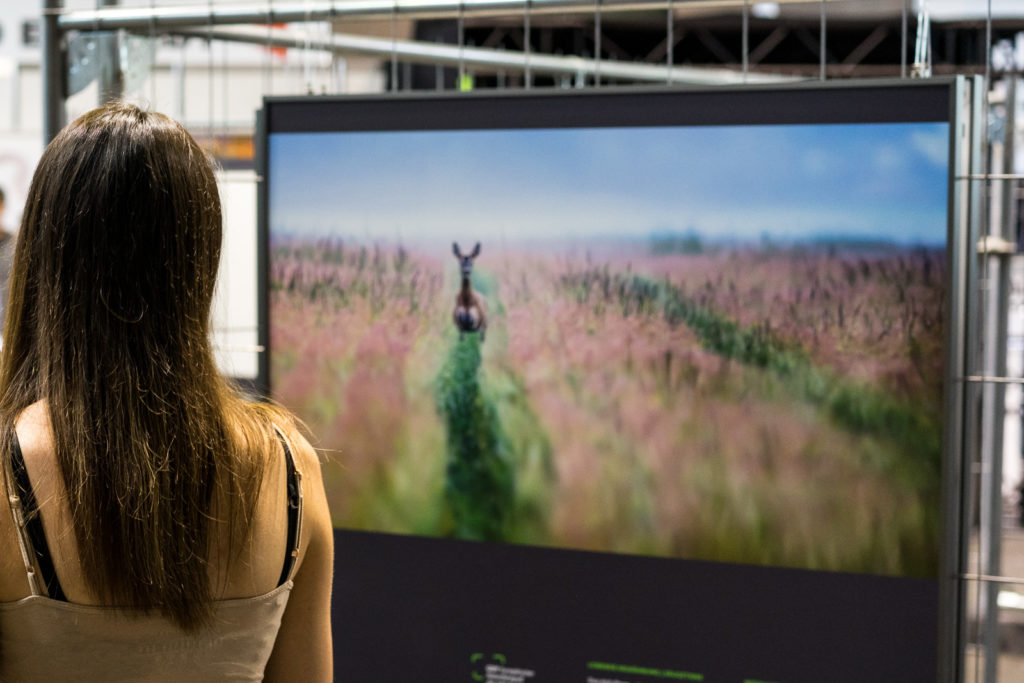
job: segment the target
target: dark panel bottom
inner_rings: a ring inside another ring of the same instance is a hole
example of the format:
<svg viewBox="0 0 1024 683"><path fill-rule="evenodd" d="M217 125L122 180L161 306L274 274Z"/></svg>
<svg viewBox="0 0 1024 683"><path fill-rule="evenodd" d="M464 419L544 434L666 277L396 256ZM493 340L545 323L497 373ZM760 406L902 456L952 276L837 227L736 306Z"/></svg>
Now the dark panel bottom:
<svg viewBox="0 0 1024 683"><path fill-rule="evenodd" d="M938 594L936 581L617 555L336 530L336 560L333 606L335 681L364 683L454 683L463 681L589 683L653 683L671 680L702 680L708 682L836 683L874 681L936 681Z"/></svg>

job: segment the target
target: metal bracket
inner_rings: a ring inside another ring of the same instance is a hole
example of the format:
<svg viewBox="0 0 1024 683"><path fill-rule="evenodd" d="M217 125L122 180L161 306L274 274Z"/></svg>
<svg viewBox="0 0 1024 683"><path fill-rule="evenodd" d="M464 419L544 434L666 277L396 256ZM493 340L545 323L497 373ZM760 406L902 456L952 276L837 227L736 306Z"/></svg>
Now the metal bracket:
<svg viewBox="0 0 1024 683"><path fill-rule="evenodd" d="M927 0L920 0L918 16L917 34L914 53L914 61L911 72L912 77L919 78L930 78L932 74L932 54L930 18Z"/></svg>
<svg viewBox="0 0 1024 683"><path fill-rule="evenodd" d="M115 34L111 32L81 32L70 37L67 44L68 80L68 95L73 95L83 90L99 76L101 70L102 56L109 53L109 49Z"/></svg>
<svg viewBox="0 0 1024 683"><path fill-rule="evenodd" d="M135 35L122 35L119 46L119 59L124 81L124 92L129 94L141 91L143 85L150 76L155 62L156 40L150 37Z"/></svg>
<svg viewBox="0 0 1024 683"><path fill-rule="evenodd" d="M1018 253L1017 245L1016 243L998 236L989 235L982 238L978 241L977 250L979 254L994 255L1013 255Z"/></svg>
<svg viewBox="0 0 1024 683"><path fill-rule="evenodd" d="M155 42L152 38L128 34L122 31L103 32L79 32L69 39L67 52L68 74L68 95L73 95L83 90L99 77L111 83L123 79L123 91L129 93L139 90L150 74L155 58ZM118 63L114 66L108 62L116 54Z"/></svg>

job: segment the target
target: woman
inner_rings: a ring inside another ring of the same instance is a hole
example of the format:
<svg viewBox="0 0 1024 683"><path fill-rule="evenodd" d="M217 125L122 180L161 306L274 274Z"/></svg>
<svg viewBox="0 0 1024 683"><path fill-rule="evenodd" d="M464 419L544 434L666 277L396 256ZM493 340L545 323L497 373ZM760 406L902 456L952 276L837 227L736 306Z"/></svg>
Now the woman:
<svg viewBox="0 0 1024 683"><path fill-rule="evenodd" d="M0 370L0 487L12 510L0 510L0 681L107 681L330 680L332 664L329 607L333 555L331 526L316 455L282 410L241 400L216 370L209 341L209 318L221 244L221 214L214 174L203 152L182 127L164 116L118 102L87 113L66 127L46 149L33 179L16 245Z"/></svg>

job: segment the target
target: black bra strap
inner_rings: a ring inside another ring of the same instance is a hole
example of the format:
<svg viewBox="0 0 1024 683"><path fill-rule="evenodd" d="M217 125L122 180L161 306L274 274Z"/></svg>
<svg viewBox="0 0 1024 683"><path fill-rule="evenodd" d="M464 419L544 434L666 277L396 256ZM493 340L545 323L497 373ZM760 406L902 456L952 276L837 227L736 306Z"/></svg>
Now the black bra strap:
<svg viewBox="0 0 1024 683"><path fill-rule="evenodd" d="M12 469L25 517L25 529L41 575L49 597L54 600L67 601L55 569L35 497L29 479L19 441L15 433L12 439L11 448ZM297 559L299 546L299 526L301 511L301 499L299 475L289 446L284 437L279 435L285 454L286 461L288 518L286 553L278 586L291 579L292 570Z"/></svg>
<svg viewBox="0 0 1024 683"><path fill-rule="evenodd" d="M291 578L292 570L297 559L299 546L299 526L301 511L301 499L299 474L295 466L293 456L288 443L284 436L279 431L278 436L284 450L286 460L288 519L286 553L282 570L278 585L282 585Z"/></svg>
<svg viewBox="0 0 1024 683"><path fill-rule="evenodd" d="M35 556L38 567L49 597L54 600L67 601L56 573L36 501L29 479L23 456L16 433L12 435L11 452L12 470L22 503L23 514L25 519L25 529L28 533L31 549Z"/></svg>

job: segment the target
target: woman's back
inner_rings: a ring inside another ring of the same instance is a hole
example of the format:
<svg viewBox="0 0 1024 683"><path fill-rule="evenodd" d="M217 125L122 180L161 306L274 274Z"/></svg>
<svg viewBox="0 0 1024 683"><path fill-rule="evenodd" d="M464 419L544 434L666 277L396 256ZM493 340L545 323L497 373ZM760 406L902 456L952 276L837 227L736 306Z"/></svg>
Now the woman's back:
<svg viewBox="0 0 1024 683"><path fill-rule="evenodd" d="M209 338L210 311L219 260L222 226L217 184L207 157L183 127L164 116L114 102L75 119L47 147L33 177L16 246L0 366L0 486L12 506L0 518L0 679L26 678L41 677L46 666L73 669L75 680L134 680L146 666L155 677L161 660L143 654L175 644L205 655L194 660L202 666L245 664L255 676L263 659L269 679L329 681L331 659L329 609L333 538L316 456L283 410L242 400L217 371ZM193 666L174 672L177 679L229 680L236 674ZM300 491L295 471L304 472L305 510L301 521L287 491ZM47 640L63 641L49 658ZM296 467L286 467L289 442Z"/></svg>
<svg viewBox="0 0 1024 683"><path fill-rule="evenodd" d="M285 553L287 523L284 451L279 447L264 454L267 465L246 546L240 550L239 560L226 567L226 558L218 557L219 550L227 545L230 528L223 520L218 526L217 541L209 550L211 586L222 587L214 592L217 599L249 597L268 592L276 587ZM86 605L101 605L102 601L85 582L70 519L68 499L59 475L45 403L40 402L27 409L17 422L17 435L30 481L40 505L43 524L56 569L69 602ZM6 585L6 573L0 577L0 602L10 602L30 594L24 576L14 580L14 586ZM1 512L0 530L11 521L9 513ZM17 564L23 575L24 571L19 558ZM4 535L5 541L14 539Z"/></svg>
<svg viewBox="0 0 1024 683"><path fill-rule="evenodd" d="M298 654L274 647L293 586L293 578L304 566L311 543L316 547L303 578L329 591L330 567L324 564L324 544L329 542L329 523L315 453L294 429L280 447L263 454L268 461L247 540L231 563L222 550L230 546L230 525L222 519L209 553L210 578L216 602L210 626L190 634L160 615L131 615L105 606L83 578L66 495L58 473L46 407L40 402L28 408L17 422L18 449L38 510L45 540L42 554L49 554L65 601L33 594L21 553L17 551L19 531L13 509L22 510L27 497L18 495L18 476L0 477L0 492L18 498L11 511L0 509L0 593L0 680L173 681L260 680L273 651L281 658L268 669L268 679L277 665L288 671L281 679L290 681L298 668L308 668L319 659L321 663L307 672L302 680L330 679L329 638L323 638L325 596L302 583L301 593L315 596L313 601L298 597L291 609L320 619L306 625L307 634L296 638L289 632L281 635L306 643ZM302 498L289 494L289 483Z"/></svg>

